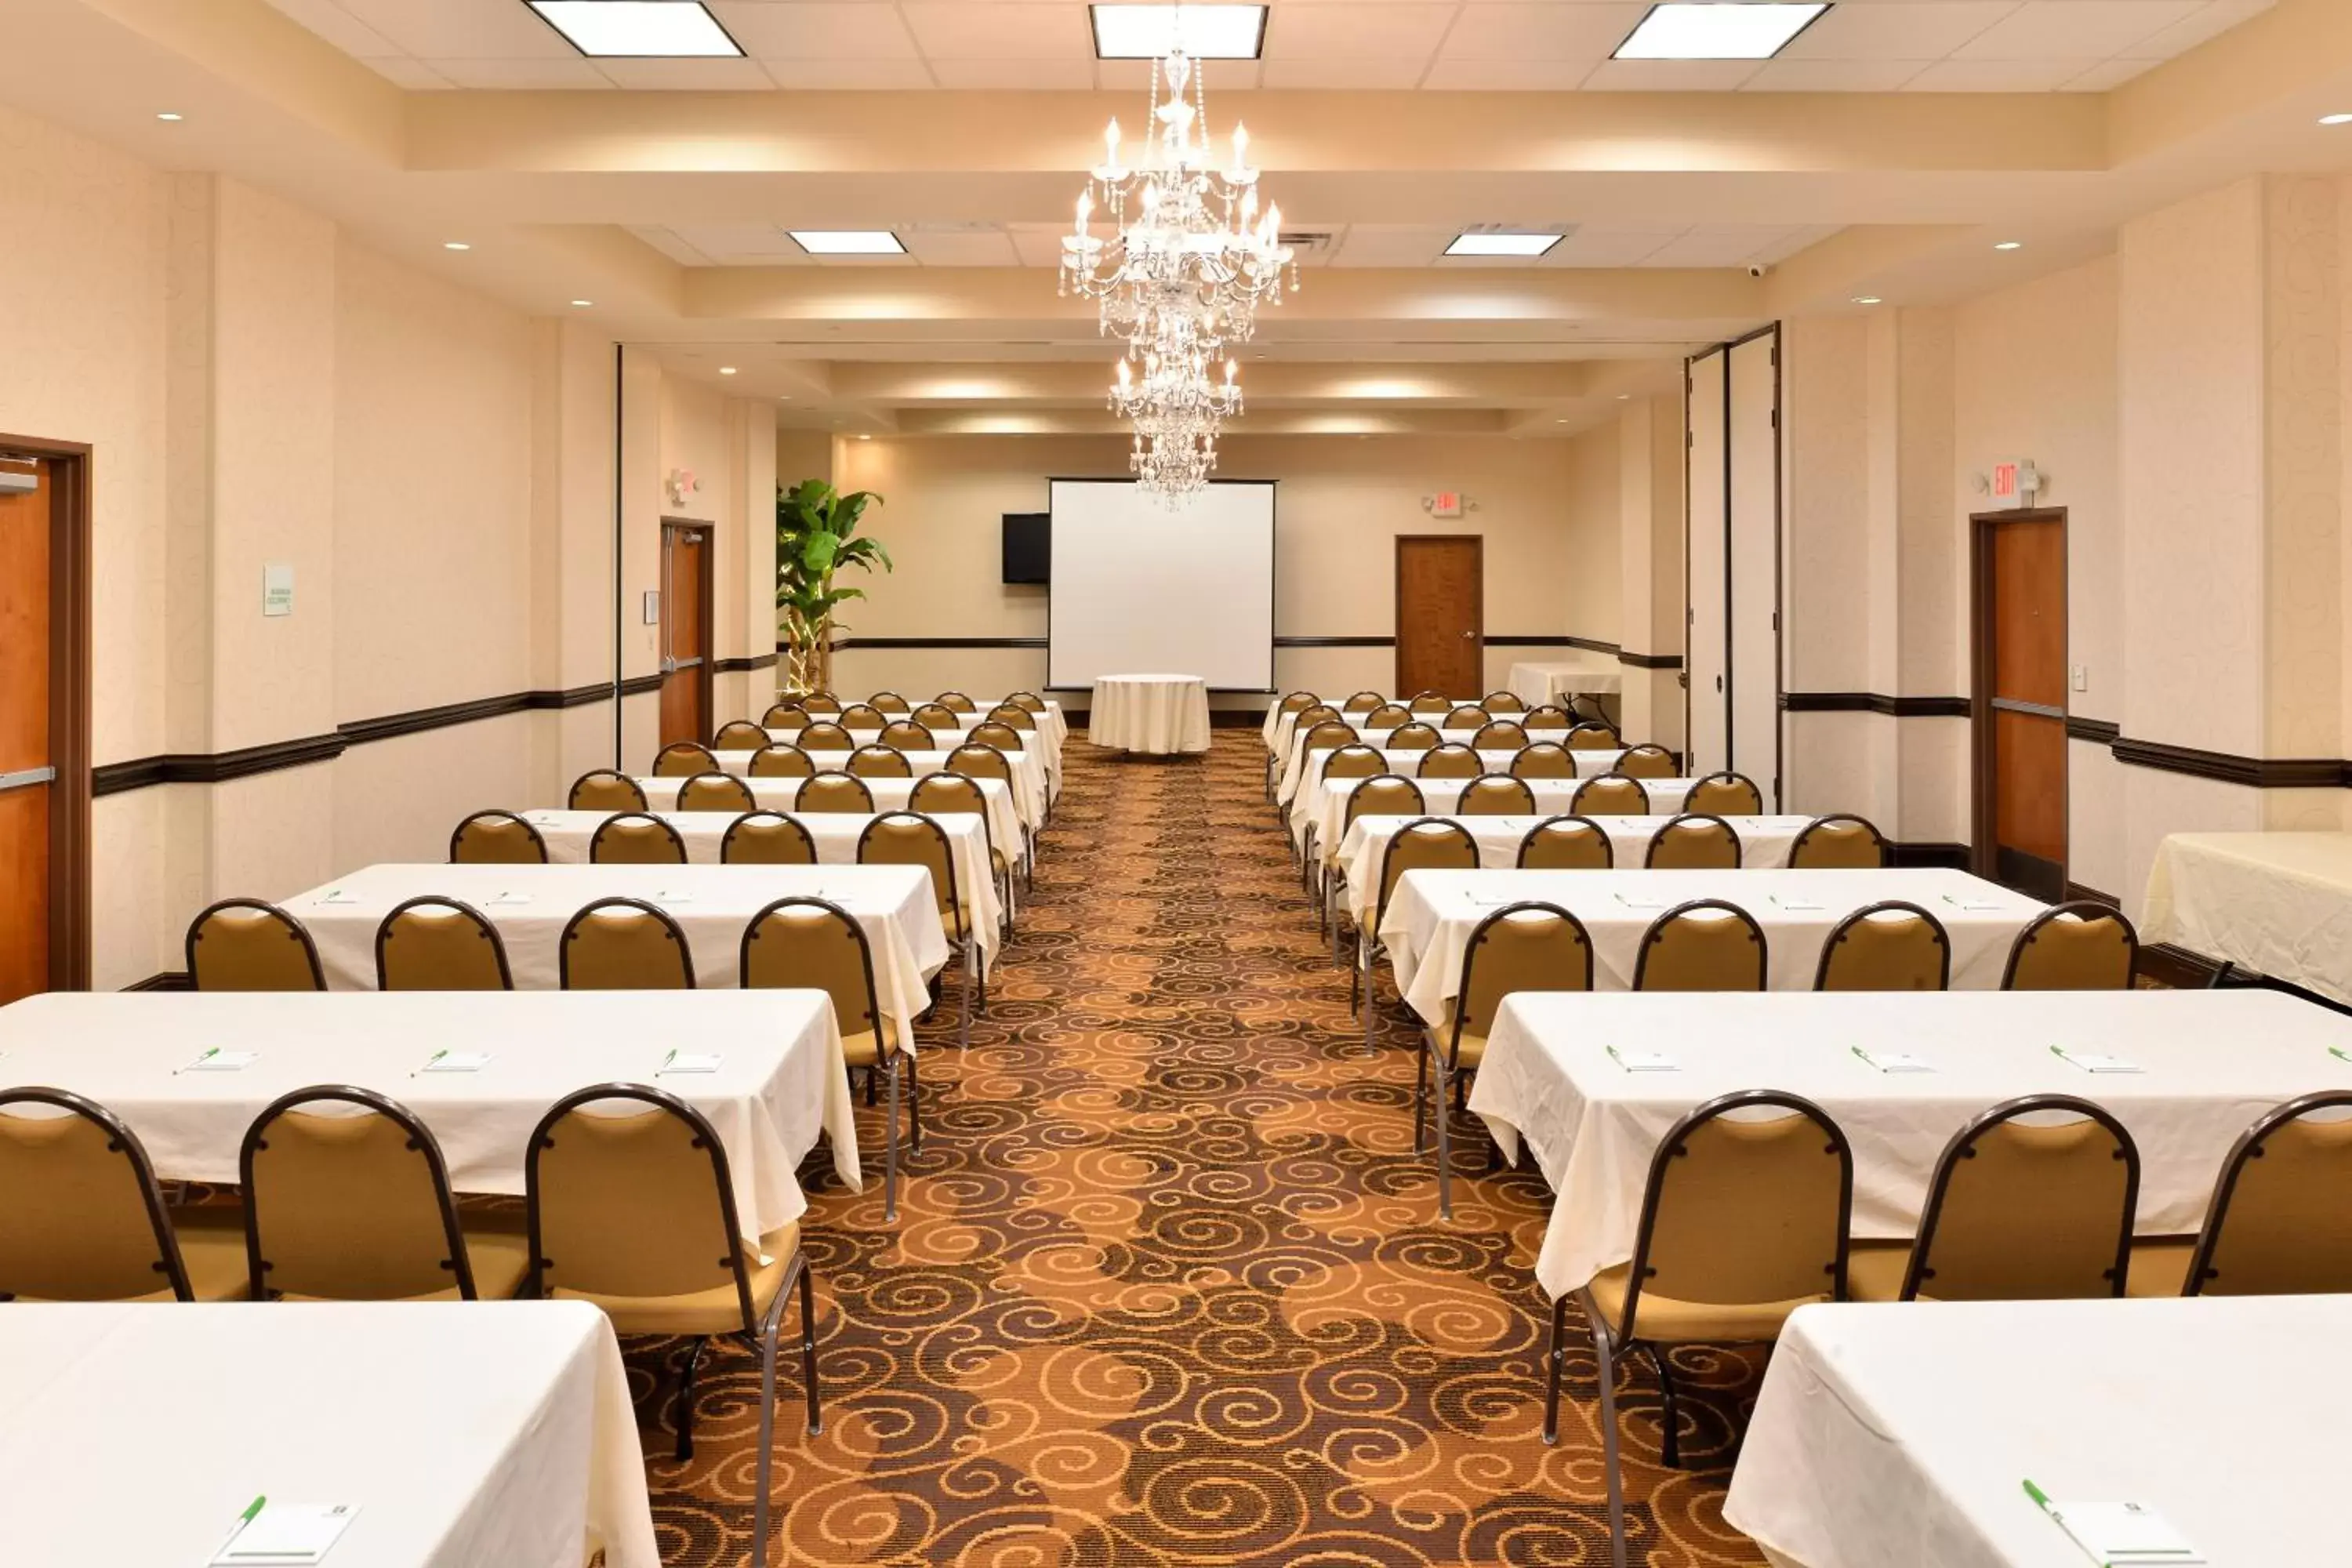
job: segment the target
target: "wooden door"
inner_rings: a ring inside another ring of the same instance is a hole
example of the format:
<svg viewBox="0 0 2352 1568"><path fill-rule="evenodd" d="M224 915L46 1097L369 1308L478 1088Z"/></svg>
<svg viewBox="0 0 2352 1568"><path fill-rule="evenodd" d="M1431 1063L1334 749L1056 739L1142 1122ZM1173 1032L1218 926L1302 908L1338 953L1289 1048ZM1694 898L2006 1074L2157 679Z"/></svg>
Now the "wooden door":
<svg viewBox="0 0 2352 1568"><path fill-rule="evenodd" d="M1974 520L1976 863L1978 872L2039 898L2053 901L2064 898L2068 854L2066 549L2063 510L1981 515Z"/></svg>
<svg viewBox="0 0 2352 1568"><path fill-rule="evenodd" d="M32 492L0 491L0 1005L48 987L51 974L52 854L56 757L52 747L52 479L47 464L38 465L39 488ZM0 471L22 476L27 465L10 461Z"/></svg>
<svg viewBox="0 0 2352 1568"><path fill-rule="evenodd" d="M665 522L663 534L661 744L688 741L708 743L713 732L711 708L712 663L711 593L712 547L708 526Z"/></svg>
<svg viewBox="0 0 2352 1568"><path fill-rule="evenodd" d="M1433 689L1449 697L1475 699L1485 693L1483 636L1483 539L1475 535L1402 535L1396 541L1396 689L1400 698Z"/></svg>

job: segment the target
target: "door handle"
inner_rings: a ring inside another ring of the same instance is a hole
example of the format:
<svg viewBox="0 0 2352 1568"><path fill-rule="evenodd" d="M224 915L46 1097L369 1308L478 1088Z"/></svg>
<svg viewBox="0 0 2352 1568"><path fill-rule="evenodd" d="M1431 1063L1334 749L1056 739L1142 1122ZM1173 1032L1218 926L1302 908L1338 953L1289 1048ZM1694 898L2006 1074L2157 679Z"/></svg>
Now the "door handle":
<svg viewBox="0 0 2352 1568"><path fill-rule="evenodd" d="M9 772L0 772L0 793L50 784L56 780L56 769L52 766L41 766Z"/></svg>
<svg viewBox="0 0 2352 1568"><path fill-rule="evenodd" d="M1714 683L1716 691L1721 692L1724 689L1724 683L1723 677L1719 675L1715 678Z"/></svg>
<svg viewBox="0 0 2352 1568"><path fill-rule="evenodd" d="M1474 631L1465 631L1461 635L1465 640L1475 638L1477 634Z"/></svg>

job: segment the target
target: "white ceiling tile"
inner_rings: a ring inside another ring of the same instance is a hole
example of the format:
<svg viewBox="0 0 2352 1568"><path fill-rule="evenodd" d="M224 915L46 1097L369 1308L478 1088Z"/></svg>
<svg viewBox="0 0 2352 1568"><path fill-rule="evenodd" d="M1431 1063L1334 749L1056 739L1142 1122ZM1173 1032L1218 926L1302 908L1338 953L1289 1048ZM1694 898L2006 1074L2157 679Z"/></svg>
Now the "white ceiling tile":
<svg viewBox="0 0 2352 1568"><path fill-rule="evenodd" d="M1034 267L1058 266L1061 255L1060 237L1067 230L1066 226L1013 224L1007 226L1008 236L1023 265Z"/></svg>
<svg viewBox="0 0 2352 1568"><path fill-rule="evenodd" d="M1905 3L1839 5L1797 36L1773 62L1799 59L1871 61L1940 59L2018 10L2021 0L1908 0Z"/></svg>
<svg viewBox="0 0 2352 1568"><path fill-rule="evenodd" d="M1090 60L997 58L966 59L932 59L931 68L941 88L1000 89L1090 89L1094 84Z"/></svg>
<svg viewBox="0 0 2352 1568"><path fill-rule="evenodd" d="M1148 91L1151 79L1151 62L1134 60L1098 60L1094 67L1096 86L1100 89L1130 91L1140 94ZM1224 83L1213 75L1205 83L1210 91L1219 90Z"/></svg>
<svg viewBox="0 0 2352 1568"><path fill-rule="evenodd" d="M709 258L688 243L675 232L664 226L635 225L626 226L633 236L672 260L687 266L701 266L709 264Z"/></svg>
<svg viewBox="0 0 2352 1568"><path fill-rule="evenodd" d="M1423 85L1426 90L1572 90L1581 86L1599 62L1583 60L1552 61L1531 59L1502 60L1462 60L1442 58L1433 63Z"/></svg>
<svg viewBox="0 0 2352 1568"><path fill-rule="evenodd" d="M1541 265L1593 268L1630 267L1639 265L1688 229L1683 225L1651 228L1635 226L1586 226L1569 235L1542 259Z"/></svg>
<svg viewBox="0 0 2352 1568"><path fill-rule="evenodd" d="M1360 224L1351 225L1328 260L1336 267L1415 268L1433 264L1454 237L1454 231L1424 226Z"/></svg>
<svg viewBox="0 0 2352 1568"><path fill-rule="evenodd" d="M2053 90L2101 61L2095 58L2074 58L2032 60L1945 60L1927 66L1903 88L1907 91L2001 92Z"/></svg>
<svg viewBox="0 0 2352 1568"><path fill-rule="evenodd" d="M1926 63L1919 60L1792 59L1778 58L1769 61L1742 87L1746 91L1801 92L1885 92L1898 89L1917 75Z"/></svg>
<svg viewBox="0 0 2352 1568"><path fill-rule="evenodd" d="M610 89L614 84L588 59L577 58L571 59L429 59L420 62L447 79L452 85L466 89L510 90L546 89Z"/></svg>
<svg viewBox="0 0 2352 1568"><path fill-rule="evenodd" d="M1263 51L1266 59L1302 59L1406 55L1424 59L1436 47L1455 14L1454 4L1399 4L1358 8L1309 5L1280 9L1269 18Z"/></svg>
<svg viewBox="0 0 2352 1568"><path fill-rule="evenodd" d="M2063 90L2075 92L2102 92L2109 90L2136 77L2154 68L2160 62L2151 59L2118 58L2102 63L2061 85Z"/></svg>
<svg viewBox="0 0 2352 1568"><path fill-rule="evenodd" d="M1020 265L1020 257L1010 237L999 228L982 230L937 232L916 229L902 233L901 239L916 260L926 267L1004 267Z"/></svg>
<svg viewBox="0 0 2352 1568"><path fill-rule="evenodd" d="M719 0L712 6L740 46L749 54L761 59L910 59L918 57L914 42L894 5L872 4L870 0L833 0L829 3L729 3Z"/></svg>
<svg viewBox="0 0 2352 1568"><path fill-rule="evenodd" d="M1440 54L1445 59L1600 61L1608 58L1647 12L1645 4L1613 5L1498 4L1475 0L1465 5Z"/></svg>
<svg viewBox="0 0 2352 1568"><path fill-rule="evenodd" d="M1959 60L2038 61L2055 58L2103 59L2124 52L2157 33L2189 17L2201 7L2202 0L2029 0L2013 13L1954 51L1953 58Z"/></svg>
<svg viewBox="0 0 2352 1568"><path fill-rule="evenodd" d="M1425 68L1423 57L1415 55L1410 57L1367 59L1336 58L1296 59L1267 59L1262 68L1263 86L1271 89L1354 89L1374 90L1411 89L1418 84Z"/></svg>
<svg viewBox="0 0 2352 1568"><path fill-rule="evenodd" d="M789 60L769 59L761 62L778 87L802 90L881 90L926 89L934 85L929 69L920 59L891 60L862 59L836 60Z"/></svg>
<svg viewBox="0 0 2352 1568"><path fill-rule="evenodd" d="M332 0L268 0L274 7L314 33L331 45L358 58L369 59L402 54L400 47L351 15Z"/></svg>
<svg viewBox="0 0 2352 1568"><path fill-rule="evenodd" d="M2183 20L2164 28L2121 52L2130 57L2150 59L2168 59L2193 48L2272 8L2274 0L2211 0L2204 8Z"/></svg>
<svg viewBox="0 0 2352 1568"><path fill-rule="evenodd" d="M618 86L646 90L772 90L775 85L755 59L723 58L599 58L593 63Z"/></svg>
<svg viewBox="0 0 2352 1568"><path fill-rule="evenodd" d="M729 263L750 258L765 260L776 258L801 259L806 255L779 224L705 222L670 225L667 231L687 246L717 262Z"/></svg>
<svg viewBox="0 0 2352 1568"><path fill-rule="evenodd" d="M1085 6L1079 5L1024 3L964 3L961 0L912 0L901 7L923 53L931 59L968 60L1093 60L1093 51Z"/></svg>
<svg viewBox="0 0 2352 1568"><path fill-rule="evenodd" d="M520 0L345 0L342 7L385 38L418 58L578 58L579 51Z"/></svg>
<svg viewBox="0 0 2352 1568"><path fill-rule="evenodd" d="M1675 91L1723 91L1736 89L1757 73L1761 62L1748 60L1693 60L1612 59L1601 61L1582 84L1585 90Z"/></svg>
<svg viewBox="0 0 2352 1568"><path fill-rule="evenodd" d="M1700 225L1668 241L1646 257L1641 265L1661 268L1724 268L1778 258L1778 247L1786 244L1799 232L1790 226Z"/></svg>
<svg viewBox="0 0 2352 1568"><path fill-rule="evenodd" d="M446 89L455 86L446 78L419 62L405 57L386 57L368 59L364 62L380 75L404 89L415 90Z"/></svg>

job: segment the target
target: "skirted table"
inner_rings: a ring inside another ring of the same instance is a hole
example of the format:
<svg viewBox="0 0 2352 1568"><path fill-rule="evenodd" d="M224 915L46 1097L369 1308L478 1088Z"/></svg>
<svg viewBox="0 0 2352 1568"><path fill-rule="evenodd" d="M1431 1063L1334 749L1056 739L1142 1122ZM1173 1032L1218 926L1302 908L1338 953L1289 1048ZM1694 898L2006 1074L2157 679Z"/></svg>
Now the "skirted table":
<svg viewBox="0 0 2352 1568"><path fill-rule="evenodd" d="M2144 942L2175 944L2342 1003L2352 1003L2352 833L2271 831L2174 834L2161 840L2152 865L2139 934Z"/></svg>
<svg viewBox="0 0 2352 1568"><path fill-rule="evenodd" d="M1205 681L1198 676L1158 673L1099 676L1094 685L1089 738L1094 745L1147 754L1198 753L1210 749L1210 724Z"/></svg>

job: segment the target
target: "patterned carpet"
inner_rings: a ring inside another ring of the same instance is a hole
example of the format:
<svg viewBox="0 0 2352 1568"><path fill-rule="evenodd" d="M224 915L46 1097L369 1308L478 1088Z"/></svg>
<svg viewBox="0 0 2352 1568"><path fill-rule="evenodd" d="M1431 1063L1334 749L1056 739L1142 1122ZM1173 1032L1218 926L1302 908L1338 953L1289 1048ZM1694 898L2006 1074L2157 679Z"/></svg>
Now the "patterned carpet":
<svg viewBox="0 0 2352 1568"><path fill-rule="evenodd" d="M1559 1447L1539 1442L1539 1370L1549 1311L1530 1279L1549 1196L1532 1172L1477 1174L1483 1142L1465 1150L1454 1225L1437 1221L1431 1163L1412 1153L1412 1036L1393 1021L1370 1060L1259 786L1263 751L1255 731L1220 731L1205 761L1118 760L1074 742L1035 886L967 1056L954 1050L951 1005L923 1032L927 1133L894 1228L884 1226L878 1180L865 1196L815 1184L826 1156L811 1158L810 1251L819 1286L825 1431L803 1436L796 1371L783 1373L774 1479L787 1562L934 1568L1444 1568L1608 1562L1592 1357L1572 1348ZM1679 1353L1685 1469L1659 1464L1656 1382L1643 1363L1628 1373L1622 1400L1633 1561L1663 1568L1758 1560L1720 1518L1720 1500L1759 1368L1751 1358L1697 1350ZM719 1348L705 1362L695 1458L671 1460L667 1367L674 1345L630 1345L665 1563L706 1568L747 1560L757 1363Z"/></svg>

